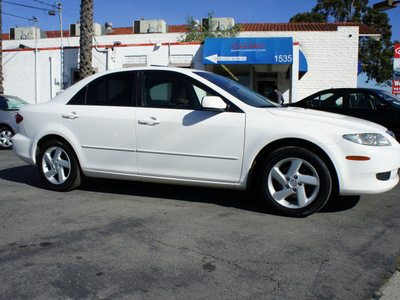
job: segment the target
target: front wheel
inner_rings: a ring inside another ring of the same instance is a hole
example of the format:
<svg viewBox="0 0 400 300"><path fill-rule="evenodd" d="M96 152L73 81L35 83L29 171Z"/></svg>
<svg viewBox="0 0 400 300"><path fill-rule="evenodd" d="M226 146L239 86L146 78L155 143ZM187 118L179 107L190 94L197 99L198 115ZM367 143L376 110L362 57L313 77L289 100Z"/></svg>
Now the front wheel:
<svg viewBox="0 0 400 300"><path fill-rule="evenodd" d="M266 204L280 214L288 216L300 217L304 217L320 210L325 204L329 198L332 190L332 179L329 170L326 165L319 157L309 150L297 147L286 147L274 151L262 161L258 170L257 186L260 194Z"/></svg>
<svg viewBox="0 0 400 300"><path fill-rule="evenodd" d="M49 188L58 191L69 191L78 187L81 183L81 173L77 159L74 153L69 146L62 142L56 140L52 140L44 143L40 148L37 160L37 166L42 179Z"/></svg>

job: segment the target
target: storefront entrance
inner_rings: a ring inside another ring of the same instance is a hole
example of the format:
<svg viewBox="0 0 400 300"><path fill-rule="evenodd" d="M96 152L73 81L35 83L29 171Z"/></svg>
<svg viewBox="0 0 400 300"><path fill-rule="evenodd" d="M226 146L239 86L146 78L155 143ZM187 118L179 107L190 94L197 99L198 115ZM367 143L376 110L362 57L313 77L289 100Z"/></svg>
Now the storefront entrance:
<svg viewBox="0 0 400 300"><path fill-rule="evenodd" d="M275 82L273 81L258 81L258 85L257 92L262 95L266 97L274 90Z"/></svg>

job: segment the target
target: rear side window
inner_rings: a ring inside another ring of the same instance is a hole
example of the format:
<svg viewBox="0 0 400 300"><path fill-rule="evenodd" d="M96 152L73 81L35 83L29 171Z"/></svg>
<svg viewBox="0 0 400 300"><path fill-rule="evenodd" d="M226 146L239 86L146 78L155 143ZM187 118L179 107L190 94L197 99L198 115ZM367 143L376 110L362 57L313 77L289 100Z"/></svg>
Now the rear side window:
<svg viewBox="0 0 400 300"><path fill-rule="evenodd" d="M118 73L114 73L103 76L91 82L77 93L68 103L70 105L83 105L106 106L133 106L134 104L133 98L134 84L134 72L120 72Z"/></svg>

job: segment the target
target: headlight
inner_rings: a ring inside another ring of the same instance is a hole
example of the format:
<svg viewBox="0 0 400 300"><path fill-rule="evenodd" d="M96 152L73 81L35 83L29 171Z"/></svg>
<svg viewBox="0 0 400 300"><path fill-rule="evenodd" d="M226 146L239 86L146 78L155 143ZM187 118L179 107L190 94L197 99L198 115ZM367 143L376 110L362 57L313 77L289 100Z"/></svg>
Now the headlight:
<svg viewBox="0 0 400 300"><path fill-rule="evenodd" d="M343 138L352 142L363 145L372 146L389 146L391 145L390 141L381 134L375 133L364 133L360 134L349 134L343 135Z"/></svg>

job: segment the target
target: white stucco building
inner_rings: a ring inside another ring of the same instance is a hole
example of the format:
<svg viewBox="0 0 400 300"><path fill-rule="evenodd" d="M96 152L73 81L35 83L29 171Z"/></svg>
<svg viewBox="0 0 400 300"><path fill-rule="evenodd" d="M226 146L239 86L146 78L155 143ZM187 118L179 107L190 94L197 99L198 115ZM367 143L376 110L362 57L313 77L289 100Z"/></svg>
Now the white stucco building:
<svg viewBox="0 0 400 300"><path fill-rule="evenodd" d="M243 29L235 39L224 39L224 41L207 41L203 43L180 43L186 30L186 25L167 26L163 20L143 20L134 22L134 26L114 29L113 33L106 33L100 25L95 24L95 36L93 40L93 67L95 72L128 67L154 65L188 67L210 71L239 80L243 84L262 94L267 94L275 85L284 94L285 102L295 102L310 94L323 89L337 87L357 87L359 38L363 36L378 38L380 33L360 23L249 23L241 24ZM72 24L69 31L64 31L62 40L58 31L35 31L35 27L10 29L10 34L3 34L3 72L5 93L18 96L31 103L45 102L76 81L79 61L79 35L79 25ZM220 18L221 22L226 21L233 22L232 18Z"/></svg>

